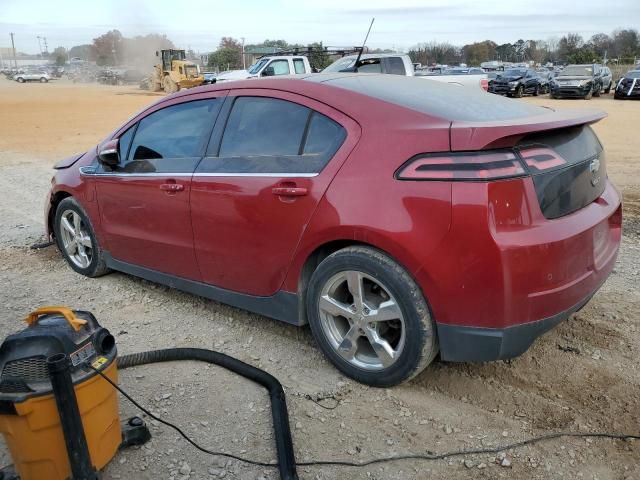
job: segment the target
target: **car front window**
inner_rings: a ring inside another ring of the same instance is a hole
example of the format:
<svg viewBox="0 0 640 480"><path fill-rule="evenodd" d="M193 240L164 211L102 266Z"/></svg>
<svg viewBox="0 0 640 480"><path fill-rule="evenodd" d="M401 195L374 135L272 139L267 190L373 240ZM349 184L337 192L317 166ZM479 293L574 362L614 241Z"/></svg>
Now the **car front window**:
<svg viewBox="0 0 640 480"><path fill-rule="evenodd" d="M261 69L268 61L268 59L262 59L257 62L251 66L249 67L248 72L253 75L257 74Z"/></svg>

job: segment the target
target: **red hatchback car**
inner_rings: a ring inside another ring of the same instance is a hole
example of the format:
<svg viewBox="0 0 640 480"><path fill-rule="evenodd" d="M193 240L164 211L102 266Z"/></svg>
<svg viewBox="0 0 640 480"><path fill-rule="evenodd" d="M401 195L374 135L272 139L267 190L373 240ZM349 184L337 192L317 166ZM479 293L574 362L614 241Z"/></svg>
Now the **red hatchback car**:
<svg viewBox="0 0 640 480"><path fill-rule="evenodd" d="M388 386L409 380L429 364L439 351L444 361L483 361L511 358L524 352L536 338L584 306L612 272L621 239L621 197L607 178L603 148L589 125L603 118L603 113L582 110L561 112L421 78L359 74L318 74L305 77L251 80L197 88L165 97L124 124L94 149L58 163L46 207L46 224L72 269L91 278L117 270L297 325L310 324L315 339L328 358L344 373L369 385Z"/></svg>

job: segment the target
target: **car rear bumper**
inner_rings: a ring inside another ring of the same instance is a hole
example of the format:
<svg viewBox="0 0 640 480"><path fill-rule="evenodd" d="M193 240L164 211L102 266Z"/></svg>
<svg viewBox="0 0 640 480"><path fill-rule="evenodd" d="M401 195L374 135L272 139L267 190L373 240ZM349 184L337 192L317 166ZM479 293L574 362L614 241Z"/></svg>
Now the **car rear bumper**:
<svg viewBox="0 0 640 480"><path fill-rule="evenodd" d="M440 349L441 359L445 361L460 362L479 362L500 360L514 358L524 353L532 345L535 340L568 318L587 304L593 295L592 293L572 307L553 316L536 321L500 329L472 327L438 324L437 329Z"/></svg>
<svg viewBox="0 0 640 480"><path fill-rule="evenodd" d="M607 279L614 267L621 239L621 206L619 194L608 181L604 192L598 199L576 212L551 220L544 218L537 203L532 183L529 179L469 185L453 191L453 219L450 230L439 251L435 252L416 275L428 298L437 324L443 360L482 361L514 357L525 351L537 337L582 307Z"/></svg>

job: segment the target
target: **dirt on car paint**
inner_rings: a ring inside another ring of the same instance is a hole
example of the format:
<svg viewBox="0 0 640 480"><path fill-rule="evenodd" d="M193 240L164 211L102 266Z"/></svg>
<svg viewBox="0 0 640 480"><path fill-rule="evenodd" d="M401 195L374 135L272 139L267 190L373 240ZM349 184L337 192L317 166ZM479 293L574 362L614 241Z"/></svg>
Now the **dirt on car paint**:
<svg viewBox="0 0 640 480"><path fill-rule="evenodd" d="M421 453L497 446L554 430L640 433L640 173L638 167L640 102L614 101L610 95L588 101L560 101L543 97L514 100L561 108L603 108L610 116L594 126L607 151L608 172L625 197L624 237L618 263L610 279L583 310L537 341L529 351L515 360L480 364L450 364L435 362L410 383L391 389L372 389L343 378L320 354L308 331L118 273L91 280L73 273L54 248L34 251L28 247L43 237L42 209L54 161L92 146L130 116L155 100L131 88L75 85L64 81L21 85L0 78L0 187L3 193L0 218L0 338L24 326L21 320L28 311L45 304L62 304L91 311L115 334L121 354L176 345L217 349L277 375L287 391L297 458L358 460L410 452ZM121 372L120 385L154 412L180 425L203 446L266 461L275 458L268 400L260 388L221 369L190 362L149 366ZM400 461L361 468L301 467L301 479L375 479L542 478L625 479L640 478L640 445L631 441L567 438L515 449L504 454L467 455L440 461ZM277 478L277 471L204 455L190 447L174 431L151 421L153 440L144 447L120 452L106 470L104 479L146 479ZM138 413L123 399L120 410L124 417ZM11 463L4 444L0 448L0 465Z"/></svg>

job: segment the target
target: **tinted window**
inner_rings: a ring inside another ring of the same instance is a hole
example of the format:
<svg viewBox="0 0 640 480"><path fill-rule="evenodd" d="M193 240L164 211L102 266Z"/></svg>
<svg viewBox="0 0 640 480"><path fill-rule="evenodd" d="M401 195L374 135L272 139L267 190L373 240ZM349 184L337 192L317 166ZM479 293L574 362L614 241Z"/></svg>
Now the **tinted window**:
<svg viewBox="0 0 640 480"><path fill-rule="evenodd" d="M379 59L364 59L366 60L361 60L361 64L358 68L358 72L365 73L382 73L382 67Z"/></svg>
<svg viewBox="0 0 640 480"><path fill-rule="evenodd" d="M327 117L295 103L277 99L258 97L239 97L235 102L229 116L217 158L208 157L200 165L198 172L236 173L318 173L333 156L346 137L346 133L343 127Z"/></svg>
<svg viewBox="0 0 640 480"><path fill-rule="evenodd" d="M325 116L314 111L311 117L306 139L303 150L303 155L314 155L319 156L324 160L322 166L331 158L342 144L346 136L346 132L342 126Z"/></svg>
<svg viewBox="0 0 640 480"><path fill-rule="evenodd" d="M307 108L291 102L276 99L261 97L239 97L235 102L229 117L221 145L219 157L238 157L258 155L298 155L299 149L309 113Z"/></svg>
<svg viewBox="0 0 640 480"><path fill-rule="evenodd" d="M133 138L133 134L135 133L136 125L130 127L126 132L119 137L118 146L118 151L120 159L126 159L128 154L131 143Z"/></svg>
<svg viewBox="0 0 640 480"><path fill-rule="evenodd" d="M399 57L388 57L387 60L387 74L405 75L406 73L403 60Z"/></svg>
<svg viewBox="0 0 640 480"><path fill-rule="evenodd" d="M294 69L296 74L300 74L305 73L305 68L304 61L301 59L294 59L293 61L294 65Z"/></svg>
<svg viewBox="0 0 640 480"><path fill-rule="evenodd" d="M195 165L195 160L201 156L205 140L209 133L223 99L212 99L184 103L164 108L144 117L138 124L133 140L121 138L121 152L124 153L123 141L132 142L125 160L122 156L119 171L133 173L170 172L187 172L192 171L191 165ZM123 137L132 134L134 129L130 128Z"/></svg>
<svg viewBox="0 0 640 480"><path fill-rule="evenodd" d="M271 67L274 71L274 75L286 75L290 74L290 70L288 60L275 60L271 62L267 68Z"/></svg>

